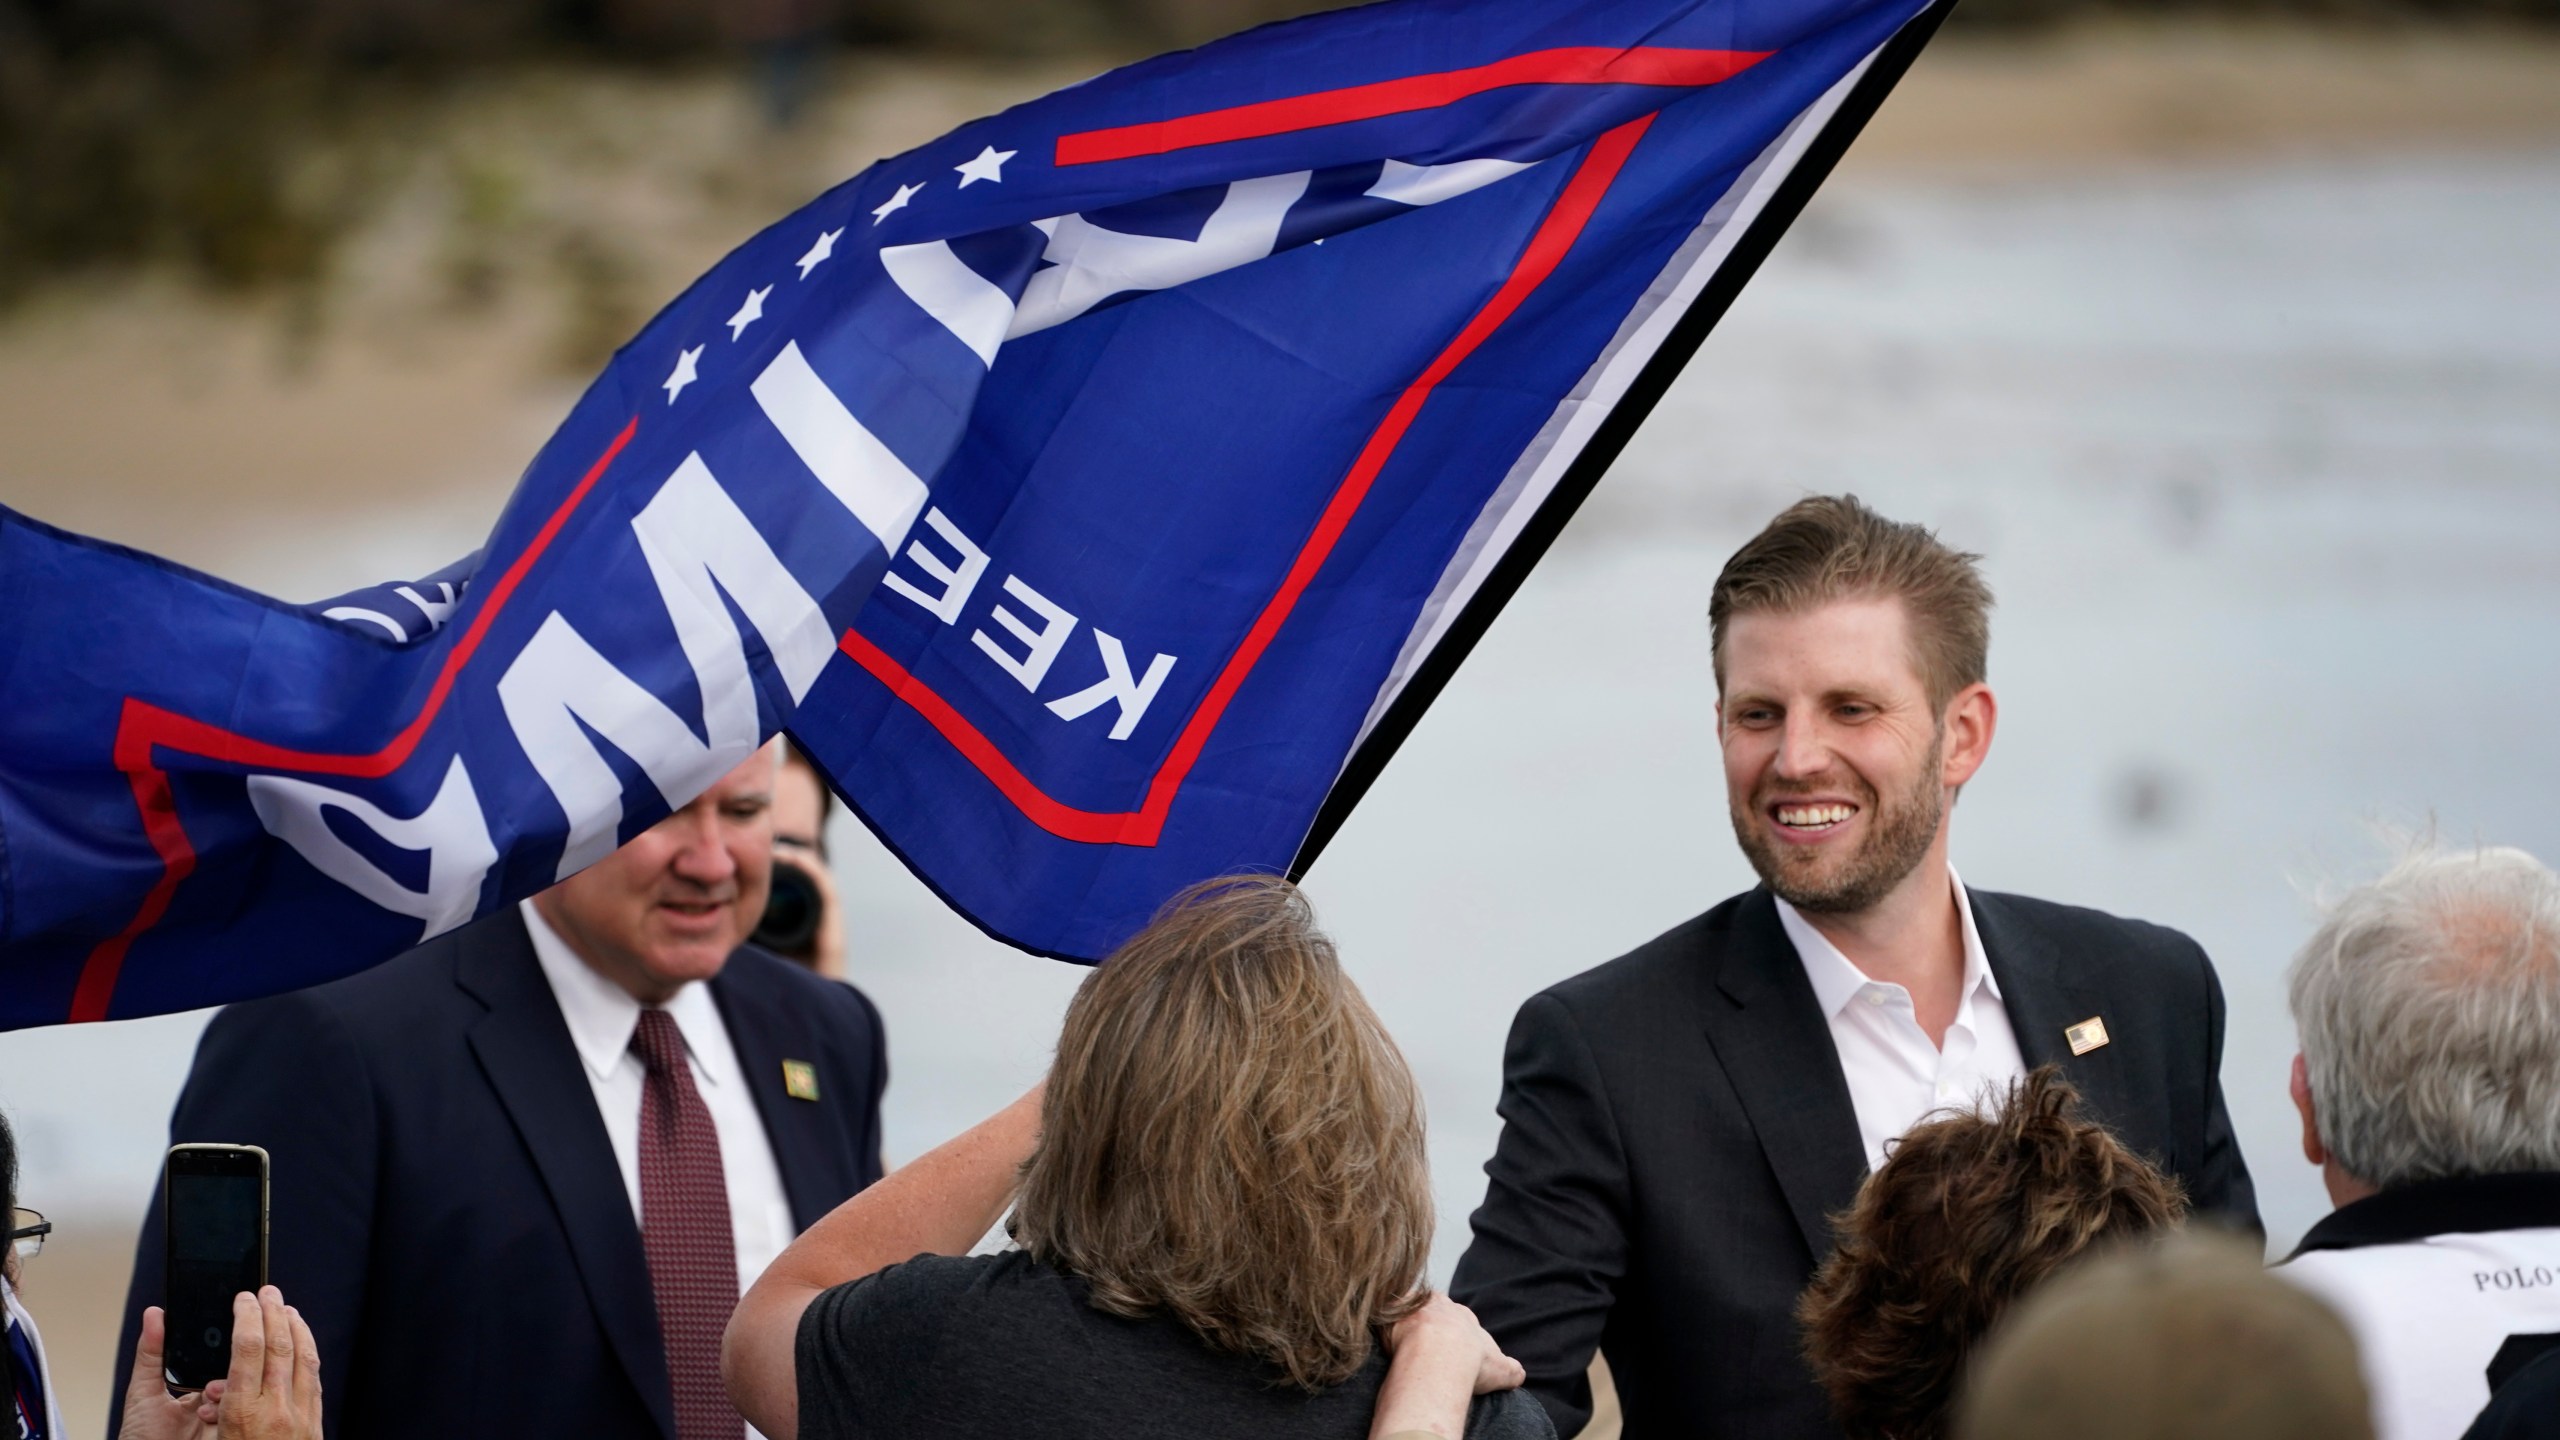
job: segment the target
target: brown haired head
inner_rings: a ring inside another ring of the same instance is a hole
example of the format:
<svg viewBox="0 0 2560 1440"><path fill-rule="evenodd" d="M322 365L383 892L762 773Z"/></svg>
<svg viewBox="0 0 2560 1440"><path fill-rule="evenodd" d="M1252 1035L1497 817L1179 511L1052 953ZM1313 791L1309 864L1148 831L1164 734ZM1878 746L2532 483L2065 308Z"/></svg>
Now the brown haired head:
<svg viewBox="0 0 2560 1440"><path fill-rule="evenodd" d="M1959 1114L1921 1124L1904 1136L1835 1224L1836 1246L1797 1305L1808 1359L1844 1432L1854 1440L1938 1440L1945 1432L1965 1357L2011 1302L2070 1260L2102 1243L2160 1232L2179 1223L2187 1206L2181 1187L2133 1153L2101 1125L2078 1118L2076 1090L2049 1065L2026 1076L1990 1114Z"/></svg>
<svg viewBox="0 0 2560 1440"><path fill-rule="evenodd" d="M1908 617L1914 664L1935 709L1942 712L1957 693L1986 679L1991 592L1975 566L1981 557L1946 546L1925 526L1886 519L1851 495L1807 497L1782 512L1728 560L1711 590L1709 617L1716 678L1722 690L1724 639L1729 622L1738 615L1766 611L1798 612L1845 599L1898 598Z"/></svg>
<svg viewBox="0 0 2560 1440"><path fill-rule="evenodd" d="M1279 878L1239 876L1188 888L1084 981L1068 1009L1044 1103L1042 1140L1024 1169L1012 1234L1034 1258L1084 1279L1097 1308L1131 1317L1167 1311L1214 1347L1267 1359L1292 1382L1311 1389L1345 1381L1369 1358L1376 1331L1415 1308L1433 1224L1419 1093L1398 1049L1346 975L1298 889Z"/></svg>
<svg viewBox="0 0 2560 1440"><path fill-rule="evenodd" d="M2076 1440L2184 1440L2196 1436L2245 1436L2252 1440L2373 1440L2370 1398L2353 1333L2329 1305L2266 1269L2261 1244L2230 1235L2187 1234L2093 1258L2024 1299L1993 1331L1966 1372L1954 1430L1964 1440L2040 1440L2064 1429Z"/></svg>

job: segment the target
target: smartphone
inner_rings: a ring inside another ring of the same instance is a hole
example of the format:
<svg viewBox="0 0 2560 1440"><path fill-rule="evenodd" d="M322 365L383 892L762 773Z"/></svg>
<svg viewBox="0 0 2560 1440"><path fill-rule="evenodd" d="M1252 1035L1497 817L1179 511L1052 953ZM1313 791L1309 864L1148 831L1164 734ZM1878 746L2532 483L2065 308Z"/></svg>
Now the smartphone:
<svg viewBox="0 0 2560 1440"><path fill-rule="evenodd" d="M266 1283L268 1267L269 1176L267 1151L255 1146L224 1144L183 1144L171 1147L166 1160L164 1198L167 1251L164 1366L166 1382L175 1390L197 1390L229 1372L234 1297L243 1291L253 1293Z"/></svg>

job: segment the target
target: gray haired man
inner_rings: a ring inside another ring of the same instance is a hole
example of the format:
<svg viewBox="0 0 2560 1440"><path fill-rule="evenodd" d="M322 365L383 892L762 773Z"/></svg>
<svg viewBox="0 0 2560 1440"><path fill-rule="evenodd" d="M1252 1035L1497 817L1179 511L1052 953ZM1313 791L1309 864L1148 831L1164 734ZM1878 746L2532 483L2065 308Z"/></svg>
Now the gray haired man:
<svg viewBox="0 0 2560 1440"><path fill-rule="evenodd" d="M2289 995L2302 1046L2291 1076L2307 1160L2319 1166L2336 1209L2309 1231L2282 1273L2333 1303L2359 1337L2381 1440L2453 1440L2465 1431L2498 1382L2560 1343L2560 875L2518 849L2422 850L2341 898L2294 961Z"/></svg>

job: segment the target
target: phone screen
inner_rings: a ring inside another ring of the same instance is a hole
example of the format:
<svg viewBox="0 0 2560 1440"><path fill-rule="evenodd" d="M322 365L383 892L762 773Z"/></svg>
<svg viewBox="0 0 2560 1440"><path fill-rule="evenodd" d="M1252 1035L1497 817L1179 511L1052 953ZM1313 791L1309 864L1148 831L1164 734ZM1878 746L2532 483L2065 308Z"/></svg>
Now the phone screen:
<svg viewBox="0 0 2560 1440"><path fill-rule="evenodd" d="M173 1148L168 1158L166 1216L168 1245L165 1368L172 1384L195 1389L228 1373L234 1297L244 1291L255 1292L266 1280L266 1155L255 1147L185 1146Z"/></svg>

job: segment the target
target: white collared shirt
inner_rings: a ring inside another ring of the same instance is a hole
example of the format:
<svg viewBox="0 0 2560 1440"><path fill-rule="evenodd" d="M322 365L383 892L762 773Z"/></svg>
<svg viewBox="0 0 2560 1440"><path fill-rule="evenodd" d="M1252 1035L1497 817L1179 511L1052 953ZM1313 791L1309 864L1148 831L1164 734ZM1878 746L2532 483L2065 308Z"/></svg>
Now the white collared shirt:
<svg viewBox="0 0 2560 1440"><path fill-rule="evenodd" d="M1775 899L1779 917L1804 966L1835 1043L1870 1171L1882 1168L1889 1143L1937 1110L1978 1106L2024 1075L2026 1068L1978 932L1967 891L1950 866L1949 874L1962 930L1964 965L1958 1009L1940 1049L1919 1025L1911 995L1904 986L1871 980L1784 898Z"/></svg>
<svg viewBox="0 0 2560 1440"><path fill-rule="evenodd" d="M684 1037L694 1079L718 1134L741 1293L797 1235L771 1143L717 1006L705 984L687 984L664 1007ZM628 1048L643 1008L632 995L582 961L528 900L520 905L528 932L589 1080L637 1222L642 1219L638 1146L646 1067Z"/></svg>

